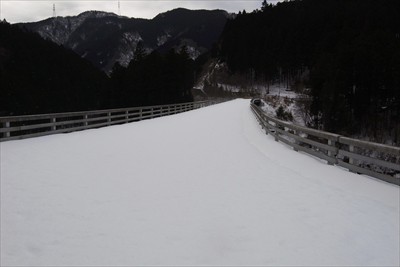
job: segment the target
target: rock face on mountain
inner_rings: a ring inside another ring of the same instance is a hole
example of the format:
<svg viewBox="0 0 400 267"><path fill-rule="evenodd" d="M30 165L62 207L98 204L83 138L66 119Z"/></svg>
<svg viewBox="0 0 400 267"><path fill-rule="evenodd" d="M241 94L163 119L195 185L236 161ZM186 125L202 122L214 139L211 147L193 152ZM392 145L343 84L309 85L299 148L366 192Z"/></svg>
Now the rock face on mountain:
<svg viewBox="0 0 400 267"><path fill-rule="evenodd" d="M156 50L163 52L173 49L178 50L185 46L193 60L203 53L211 49L213 44L217 41L223 29L229 15L226 11L218 10L189 10L181 8L160 14L151 20L122 17L112 13L93 11L88 11L72 17L56 17L33 23L21 23L20 26L39 33L43 37L71 49L91 62L100 69L110 73L115 63L119 62L122 66L127 66L133 57L137 44L141 41L147 53Z"/></svg>

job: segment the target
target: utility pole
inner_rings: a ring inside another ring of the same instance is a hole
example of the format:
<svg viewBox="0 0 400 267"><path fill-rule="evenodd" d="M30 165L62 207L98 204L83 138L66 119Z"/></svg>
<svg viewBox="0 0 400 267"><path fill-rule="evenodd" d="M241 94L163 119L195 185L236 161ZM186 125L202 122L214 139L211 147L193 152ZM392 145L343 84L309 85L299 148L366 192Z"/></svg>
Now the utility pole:
<svg viewBox="0 0 400 267"><path fill-rule="evenodd" d="M119 0L118 3L118 16L121 16L120 1Z"/></svg>
<svg viewBox="0 0 400 267"><path fill-rule="evenodd" d="M54 19L56 16L56 12L55 3L53 3L53 15Z"/></svg>

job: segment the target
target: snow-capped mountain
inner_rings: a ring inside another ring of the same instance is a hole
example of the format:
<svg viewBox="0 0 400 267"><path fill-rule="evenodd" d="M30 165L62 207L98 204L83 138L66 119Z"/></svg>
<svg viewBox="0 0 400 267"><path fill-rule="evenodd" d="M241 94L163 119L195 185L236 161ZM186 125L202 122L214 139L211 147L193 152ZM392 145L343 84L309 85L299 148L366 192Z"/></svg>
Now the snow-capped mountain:
<svg viewBox="0 0 400 267"><path fill-rule="evenodd" d="M141 41L148 52L155 50L165 52L172 48L178 50L185 46L190 56L194 59L204 52L208 51L217 40L221 33L229 15L226 11L218 10L189 10L181 8L160 14L151 20L145 19L128 18L111 13L96 11L88 11L75 16L50 18L39 22L19 24L20 26L39 33L42 37L69 48L90 61L99 68L107 72L111 72L113 65L117 62L126 67L133 57L137 44Z"/></svg>

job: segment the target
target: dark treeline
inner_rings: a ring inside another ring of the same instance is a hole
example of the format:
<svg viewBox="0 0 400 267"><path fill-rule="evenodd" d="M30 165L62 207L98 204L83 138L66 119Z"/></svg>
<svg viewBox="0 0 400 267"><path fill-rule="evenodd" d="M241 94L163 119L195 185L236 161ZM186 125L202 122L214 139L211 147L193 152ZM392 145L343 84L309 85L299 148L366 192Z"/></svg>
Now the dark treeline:
<svg viewBox="0 0 400 267"><path fill-rule="evenodd" d="M136 49L134 57L126 69L117 63L114 67L111 75L111 79L114 90L111 98L113 106L137 106L163 104L194 101L191 92L194 82L195 65L193 60L191 60L185 48L178 53L171 49L170 51L164 54L155 51L148 55L145 54L143 47L140 42Z"/></svg>
<svg viewBox="0 0 400 267"><path fill-rule="evenodd" d="M11 115L33 114L90 110L176 103L192 101L191 89L194 83L195 63L189 58L185 48L179 54L172 50L162 55L156 52L146 55L140 45L135 54L135 58L126 69L116 64L110 78L109 77L73 52L51 42L43 39L39 35L6 23L0 23L0 78L1 82L0 95L0 116Z"/></svg>
<svg viewBox="0 0 400 267"><path fill-rule="evenodd" d="M240 13L234 20L229 20L222 35L220 56L225 60L233 73L250 74L259 80L272 81L283 76L288 81L293 81L302 74L309 72L307 86L311 88L313 99L311 110L315 117L314 126L338 133L365 135L377 140L385 132L398 144L400 136L400 18L400 0L297 0L283 2L273 6L264 1L261 10L257 10L250 14Z"/></svg>
<svg viewBox="0 0 400 267"><path fill-rule="evenodd" d="M0 115L34 114L41 113L98 109L105 105L110 84L106 75L94 67L88 62L83 60L73 52L65 49L49 41L44 40L37 34L22 30L16 26L5 23L0 23L0 79L1 83L0 94Z"/></svg>

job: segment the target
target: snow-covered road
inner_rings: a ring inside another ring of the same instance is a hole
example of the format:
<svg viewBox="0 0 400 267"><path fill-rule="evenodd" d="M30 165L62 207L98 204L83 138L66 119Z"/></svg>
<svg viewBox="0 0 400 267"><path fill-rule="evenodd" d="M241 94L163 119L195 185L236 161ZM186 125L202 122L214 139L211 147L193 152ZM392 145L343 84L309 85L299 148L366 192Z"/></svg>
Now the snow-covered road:
<svg viewBox="0 0 400 267"><path fill-rule="evenodd" d="M236 100L230 102L172 116L129 124L79 132L1 143L1 264L5 266L15 265L38 266L205 265L226 265L363 266L398 266L400 246L400 192L399 187L342 170L305 154L296 152L263 133L250 110L249 100Z"/></svg>

